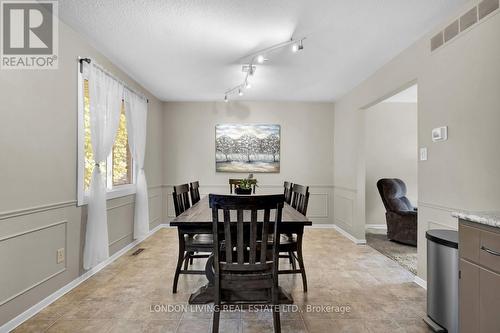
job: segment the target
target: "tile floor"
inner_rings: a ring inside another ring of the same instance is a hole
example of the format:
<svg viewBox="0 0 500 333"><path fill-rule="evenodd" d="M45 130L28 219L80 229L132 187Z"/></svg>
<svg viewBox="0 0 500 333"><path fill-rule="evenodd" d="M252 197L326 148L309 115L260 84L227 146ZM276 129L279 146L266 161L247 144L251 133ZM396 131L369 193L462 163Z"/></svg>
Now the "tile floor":
<svg viewBox="0 0 500 333"><path fill-rule="evenodd" d="M332 229L308 229L305 234L304 254L310 292L303 294L300 276L280 276L280 285L293 294L296 306L305 311L308 305L315 306L316 311L294 312L296 308L290 308L288 313L282 313L282 333L349 332L430 332L422 320L425 313L425 290L413 283L413 275L393 261L368 246L356 245ZM182 311L171 311L186 305L189 295L206 282L205 276L185 275L180 277L177 295L171 292L172 280L177 254L177 237L175 229L162 229L138 246L146 249L139 256L131 256L131 251L36 315L15 330L15 332L177 332L208 332L211 328L211 312L186 308ZM263 333L272 331L272 318L269 312L224 312L221 316L221 332ZM202 269L203 263L199 260L195 265ZM331 305L330 309L320 309L322 305ZM350 311L338 311L342 307Z"/></svg>

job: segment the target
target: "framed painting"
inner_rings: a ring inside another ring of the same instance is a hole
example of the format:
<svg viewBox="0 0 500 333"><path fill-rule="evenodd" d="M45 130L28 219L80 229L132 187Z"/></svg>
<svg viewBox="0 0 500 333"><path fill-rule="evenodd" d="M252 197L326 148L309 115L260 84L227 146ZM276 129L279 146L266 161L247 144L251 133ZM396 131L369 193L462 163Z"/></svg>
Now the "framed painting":
<svg viewBox="0 0 500 333"><path fill-rule="evenodd" d="M249 173L276 173L280 172L280 125L272 124L221 124L216 125L215 144L216 149L215 156L217 172Z"/></svg>

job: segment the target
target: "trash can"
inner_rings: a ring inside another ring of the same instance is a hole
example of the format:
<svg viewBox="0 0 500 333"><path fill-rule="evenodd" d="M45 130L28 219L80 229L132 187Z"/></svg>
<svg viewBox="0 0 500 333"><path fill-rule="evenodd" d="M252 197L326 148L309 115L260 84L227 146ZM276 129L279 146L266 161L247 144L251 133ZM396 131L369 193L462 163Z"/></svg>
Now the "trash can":
<svg viewBox="0 0 500 333"><path fill-rule="evenodd" d="M458 297L459 271L458 240L458 232L451 230L443 230L435 229L426 232L427 244L427 317L424 321L436 332L441 332L458 333L458 306L459 302Z"/></svg>

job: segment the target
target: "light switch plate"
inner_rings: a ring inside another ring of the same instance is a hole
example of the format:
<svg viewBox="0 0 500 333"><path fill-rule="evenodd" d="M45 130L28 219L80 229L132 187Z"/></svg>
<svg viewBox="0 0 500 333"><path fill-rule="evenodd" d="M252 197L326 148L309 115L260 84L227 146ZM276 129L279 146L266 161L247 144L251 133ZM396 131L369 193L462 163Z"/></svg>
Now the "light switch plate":
<svg viewBox="0 0 500 333"><path fill-rule="evenodd" d="M420 149L420 161L426 161L427 159L427 148L425 147L421 148Z"/></svg>

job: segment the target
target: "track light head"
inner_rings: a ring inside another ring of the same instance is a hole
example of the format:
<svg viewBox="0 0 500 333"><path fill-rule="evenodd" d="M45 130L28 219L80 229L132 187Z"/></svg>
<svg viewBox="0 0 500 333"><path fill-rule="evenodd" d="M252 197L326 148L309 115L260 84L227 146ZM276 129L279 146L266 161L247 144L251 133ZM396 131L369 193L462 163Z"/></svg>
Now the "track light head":
<svg viewBox="0 0 500 333"><path fill-rule="evenodd" d="M258 55L257 58L257 62L260 64L264 63L264 61L266 61L265 57L262 55Z"/></svg>
<svg viewBox="0 0 500 333"><path fill-rule="evenodd" d="M227 103L229 100L228 101L228 96L226 95L225 94L224 101L225 102Z"/></svg>
<svg viewBox="0 0 500 333"><path fill-rule="evenodd" d="M297 52L301 50L303 50L304 46L303 48L303 41L302 40L298 41L299 42L293 44L292 47L292 52L296 53Z"/></svg>
<svg viewBox="0 0 500 333"><path fill-rule="evenodd" d="M238 95L241 96L243 96L243 92L240 88L238 91Z"/></svg>
<svg viewBox="0 0 500 333"><path fill-rule="evenodd" d="M245 82L245 88L249 89L253 87L252 86L250 82L246 81Z"/></svg>

